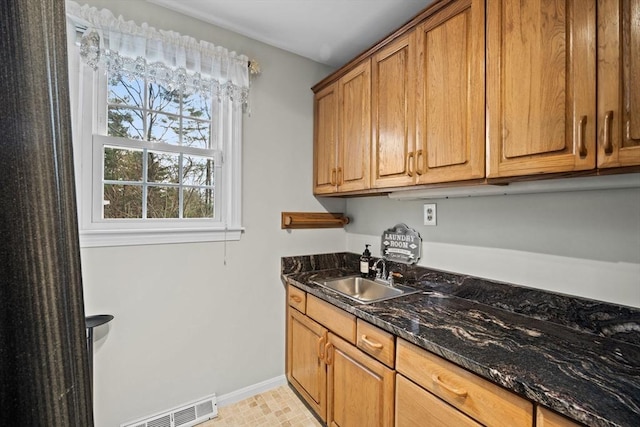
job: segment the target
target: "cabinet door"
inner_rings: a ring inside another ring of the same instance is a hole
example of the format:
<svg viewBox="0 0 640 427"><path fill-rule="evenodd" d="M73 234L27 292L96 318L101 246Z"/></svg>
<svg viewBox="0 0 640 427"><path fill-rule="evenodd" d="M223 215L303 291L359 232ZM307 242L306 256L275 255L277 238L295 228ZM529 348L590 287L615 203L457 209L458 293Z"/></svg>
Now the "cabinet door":
<svg viewBox="0 0 640 427"><path fill-rule="evenodd" d="M329 334L329 344L327 348L326 360L328 367L328 397L327 425L343 427L378 426L391 426L393 422L394 394L394 371L362 352L354 346L332 334Z"/></svg>
<svg viewBox="0 0 640 427"><path fill-rule="evenodd" d="M372 65L373 90L372 95L373 137L371 162L372 168L372 187L381 188L411 185L415 182L414 123L415 91L414 87L415 73L414 60L415 31L401 38L374 55Z"/></svg>
<svg viewBox="0 0 640 427"><path fill-rule="evenodd" d="M337 84L332 84L315 94L314 101L314 194L321 194L334 193L337 188L336 148L337 140L338 112L338 97Z"/></svg>
<svg viewBox="0 0 640 427"><path fill-rule="evenodd" d="M327 330L320 325L294 309L288 308L287 343L287 377L290 382L313 409L322 419L326 421L326 366L324 362L324 348L327 338Z"/></svg>
<svg viewBox="0 0 640 427"><path fill-rule="evenodd" d="M396 427L420 427L424 426L437 427L448 427L452 426L467 427L480 427L481 425L462 413L415 384L401 375L396 375L396 406L395 411Z"/></svg>
<svg viewBox="0 0 640 427"><path fill-rule="evenodd" d="M598 0L598 168L604 168L640 165L640 0Z"/></svg>
<svg viewBox="0 0 640 427"><path fill-rule="evenodd" d="M416 159L418 183L437 183L484 178L485 152L484 117L484 0L458 0L429 18L417 28L417 121L416 134L417 146Z"/></svg>
<svg viewBox="0 0 640 427"><path fill-rule="evenodd" d="M595 169L595 100L596 0L541 0L515 1L489 0L487 14L487 120L489 144L487 166L487 178Z"/></svg>
<svg viewBox="0 0 640 427"><path fill-rule="evenodd" d="M360 190L369 188L370 176L371 106L371 71L370 60L366 60L339 80L339 123L337 172L338 190L342 192Z"/></svg>

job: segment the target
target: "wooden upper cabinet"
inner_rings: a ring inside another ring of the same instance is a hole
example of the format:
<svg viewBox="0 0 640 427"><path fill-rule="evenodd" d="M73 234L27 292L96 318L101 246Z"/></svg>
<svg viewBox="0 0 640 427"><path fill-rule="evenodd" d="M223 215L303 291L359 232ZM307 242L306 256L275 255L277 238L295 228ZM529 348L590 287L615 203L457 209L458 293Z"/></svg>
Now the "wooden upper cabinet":
<svg viewBox="0 0 640 427"><path fill-rule="evenodd" d="M453 3L425 20L417 29L417 92L416 109L417 113L416 142L417 150L415 155L417 183L435 183L484 178L485 151L484 116L485 101L484 96L484 0L460 0Z"/></svg>
<svg viewBox="0 0 640 427"><path fill-rule="evenodd" d="M314 194L356 194L382 192L394 188L466 181L486 182L511 181L537 176L640 165L640 54L640 0L443 0L435 3L397 31L315 86Z"/></svg>
<svg viewBox="0 0 640 427"><path fill-rule="evenodd" d="M598 125L598 168L604 168L640 165L640 0L598 0L598 7Z"/></svg>
<svg viewBox="0 0 640 427"><path fill-rule="evenodd" d="M315 93L314 105L314 194L322 194L369 189L370 175L370 168L369 164L371 136L371 81L370 60L366 60L352 70L336 82Z"/></svg>
<svg viewBox="0 0 640 427"><path fill-rule="evenodd" d="M373 122L371 163L372 167L372 187L379 188L412 185L414 181L414 137L415 72L414 59L415 31L395 41L375 54L372 61L372 117Z"/></svg>
<svg viewBox="0 0 640 427"><path fill-rule="evenodd" d="M339 191L349 191L360 190L369 188L370 174L371 118L371 60L366 60L339 80L338 85L339 92L338 147L337 183Z"/></svg>
<svg viewBox="0 0 640 427"><path fill-rule="evenodd" d="M595 169L596 151L595 134L596 100L596 0L529 0L525 2L487 0L487 121L488 129L487 178Z"/></svg>
<svg viewBox="0 0 640 427"><path fill-rule="evenodd" d="M315 94L314 103L314 194L324 194L336 192L337 187L337 150L336 146L337 142L338 113L337 109L338 103L337 82L323 89Z"/></svg>

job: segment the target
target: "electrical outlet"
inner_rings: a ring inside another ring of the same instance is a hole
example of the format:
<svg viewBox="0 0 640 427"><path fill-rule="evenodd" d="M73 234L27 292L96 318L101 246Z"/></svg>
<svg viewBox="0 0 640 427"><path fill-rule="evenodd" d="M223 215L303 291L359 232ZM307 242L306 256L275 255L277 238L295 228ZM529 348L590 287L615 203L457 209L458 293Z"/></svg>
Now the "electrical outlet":
<svg viewBox="0 0 640 427"><path fill-rule="evenodd" d="M436 218L436 204L424 204L424 225L436 226L437 225Z"/></svg>

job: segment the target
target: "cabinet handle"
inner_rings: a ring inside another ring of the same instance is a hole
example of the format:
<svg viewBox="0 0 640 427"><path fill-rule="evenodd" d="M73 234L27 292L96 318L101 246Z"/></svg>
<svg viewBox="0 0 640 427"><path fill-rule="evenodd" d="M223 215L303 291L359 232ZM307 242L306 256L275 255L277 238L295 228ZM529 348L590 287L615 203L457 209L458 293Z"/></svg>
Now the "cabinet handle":
<svg viewBox="0 0 640 427"><path fill-rule="evenodd" d="M319 340L318 343L317 355L320 360L324 359L324 351L325 347L326 335L322 335Z"/></svg>
<svg viewBox="0 0 640 427"><path fill-rule="evenodd" d="M343 180L343 176L342 169L340 166L337 170L337 185L339 186L344 184Z"/></svg>
<svg viewBox="0 0 640 427"><path fill-rule="evenodd" d="M604 120L604 139L603 143L604 147L604 154L608 155L612 154L613 150L612 139L612 129L613 111L610 110L605 113Z"/></svg>
<svg viewBox="0 0 640 427"><path fill-rule="evenodd" d="M416 157L415 161L416 165L416 173L421 176L424 172L424 165L423 150L418 150L416 153Z"/></svg>
<svg viewBox="0 0 640 427"><path fill-rule="evenodd" d="M578 152L581 157L586 157L587 153L586 142L585 143L586 132L587 116L582 116L579 121L578 134Z"/></svg>
<svg viewBox="0 0 640 427"><path fill-rule="evenodd" d="M333 361L333 350L334 346L330 343L326 343L324 350L325 361L326 365L331 365Z"/></svg>
<svg viewBox="0 0 640 427"><path fill-rule="evenodd" d="M302 300L300 296L295 295L291 295L290 298L293 302L298 303L298 304L302 302Z"/></svg>
<svg viewBox="0 0 640 427"><path fill-rule="evenodd" d="M333 168L331 172L331 175L330 184L333 186L337 185L336 177L336 173L337 173L335 168Z"/></svg>
<svg viewBox="0 0 640 427"><path fill-rule="evenodd" d="M412 166L413 162L412 161L414 157L415 152L410 152L412 153L408 153L407 158L407 172L410 177L414 176L414 171L413 173Z"/></svg>
<svg viewBox="0 0 640 427"><path fill-rule="evenodd" d="M374 342L369 339L368 338L364 333L361 337L361 341L367 345L368 346L375 349L382 349L383 347L384 346L380 343Z"/></svg>
<svg viewBox="0 0 640 427"><path fill-rule="evenodd" d="M468 393L465 389L461 389L453 387L447 384L442 381L437 373L432 374L432 380L438 385L450 392L461 398L466 398L468 394Z"/></svg>

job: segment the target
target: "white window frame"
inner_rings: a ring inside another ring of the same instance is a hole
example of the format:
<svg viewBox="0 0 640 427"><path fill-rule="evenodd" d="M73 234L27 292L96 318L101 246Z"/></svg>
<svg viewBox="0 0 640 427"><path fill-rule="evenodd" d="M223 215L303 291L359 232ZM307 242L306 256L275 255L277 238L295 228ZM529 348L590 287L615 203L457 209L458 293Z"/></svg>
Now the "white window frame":
<svg viewBox="0 0 640 427"><path fill-rule="evenodd" d="M241 125L234 124L229 111L223 112L222 108L233 109L236 117L242 117L242 106L235 103L222 104L217 115L212 109L212 120L220 120L223 125L216 128L217 134L211 136L216 149L214 191L215 219L102 219L103 169L103 145L125 145L128 140L106 136L107 81L103 70L95 71L80 61L78 46L69 42L70 81L72 101L72 116L74 132L74 150L80 238L81 247L118 246L239 240L244 229L241 224ZM136 140L137 147L161 150L167 144Z"/></svg>

